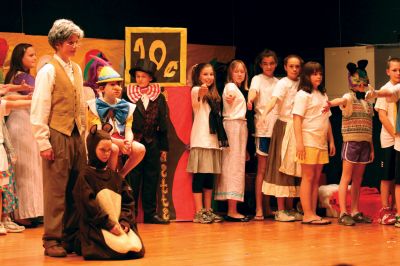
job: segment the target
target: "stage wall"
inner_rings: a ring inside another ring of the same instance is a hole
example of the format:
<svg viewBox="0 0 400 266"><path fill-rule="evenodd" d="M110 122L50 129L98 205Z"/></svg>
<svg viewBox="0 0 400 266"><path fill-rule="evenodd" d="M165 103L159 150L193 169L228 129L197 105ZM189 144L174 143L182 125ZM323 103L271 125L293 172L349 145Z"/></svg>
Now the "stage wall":
<svg viewBox="0 0 400 266"><path fill-rule="evenodd" d="M158 195L159 201L159 211L161 215L172 220L182 221L193 220L194 206L191 190L191 185L192 177L186 171L190 133L192 122L192 113L190 95L190 86L181 86L179 87L167 87L165 91L168 103L170 119L169 124L169 134L170 150L167 163L163 166L165 170L160 183ZM124 40L116 40L84 38L73 60L79 64L84 71L86 60L86 55L95 51L101 51L112 64L112 65L122 76L124 72ZM4 39L8 45L5 58L4 66L0 66L0 71L7 72L8 70L10 57L13 49L17 44L23 42L32 44L36 51L38 59L38 65L42 65L54 52L48 43L47 36L41 36L27 35L20 33L12 33L0 32L0 40ZM215 61L221 63L226 63L233 59L235 55L235 47L227 46L215 46L209 45L187 44L187 78L190 78L190 70L195 63ZM141 211L139 214L139 222L142 217ZM36 75L36 69L31 73Z"/></svg>

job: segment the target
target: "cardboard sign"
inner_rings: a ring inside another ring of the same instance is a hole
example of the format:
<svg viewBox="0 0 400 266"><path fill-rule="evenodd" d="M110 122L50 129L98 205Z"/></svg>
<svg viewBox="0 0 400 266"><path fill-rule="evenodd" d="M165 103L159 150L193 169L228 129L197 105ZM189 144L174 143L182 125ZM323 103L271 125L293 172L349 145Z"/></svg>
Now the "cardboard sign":
<svg viewBox="0 0 400 266"><path fill-rule="evenodd" d="M129 74L129 70L134 66L138 59L147 58L156 64L157 68L155 75L157 82L162 86L177 86L186 84L186 69L187 47L187 28L140 27L126 27L125 30L125 85L135 82L134 78Z"/></svg>

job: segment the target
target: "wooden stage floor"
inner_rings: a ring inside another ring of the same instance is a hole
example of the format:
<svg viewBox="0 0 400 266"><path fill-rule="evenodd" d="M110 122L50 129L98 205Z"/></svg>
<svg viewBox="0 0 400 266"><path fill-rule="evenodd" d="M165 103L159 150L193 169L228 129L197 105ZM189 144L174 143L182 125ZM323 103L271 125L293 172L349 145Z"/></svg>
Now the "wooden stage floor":
<svg viewBox="0 0 400 266"><path fill-rule="evenodd" d="M150 265L154 266L169 265L317 265L400 265L400 229L393 226L383 226L378 224L358 225L351 227L339 226L334 219L332 224L327 226L303 225L299 222L289 223L282 223L266 220L261 222L253 221L246 223L226 223L205 225L188 222L178 222L167 225L159 225L139 224L139 229L146 248L146 254L143 259L130 261L85 261L80 257L71 254L66 258L51 258L43 256L43 249L41 245L42 228L30 229L18 234L10 234L0 237L0 266L35 265L111 265Z"/></svg>

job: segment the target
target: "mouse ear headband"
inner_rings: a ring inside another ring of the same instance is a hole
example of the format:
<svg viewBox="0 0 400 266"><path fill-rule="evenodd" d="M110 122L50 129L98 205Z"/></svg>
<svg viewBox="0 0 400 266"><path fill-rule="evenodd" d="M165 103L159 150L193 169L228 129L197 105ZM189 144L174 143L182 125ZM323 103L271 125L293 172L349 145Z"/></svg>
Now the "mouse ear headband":
<svg viewBox="0 0 400 266"><path fill-rule="evenodd" d="M368 64L368 60L362 59L364 60L358 60L357 65L351 62L347 64L346 69L347 67L348 73L348 80L350 88L351 89L352 89L361 85L368 86L369 82L368 73L367 75L366 67Z"/></svg>

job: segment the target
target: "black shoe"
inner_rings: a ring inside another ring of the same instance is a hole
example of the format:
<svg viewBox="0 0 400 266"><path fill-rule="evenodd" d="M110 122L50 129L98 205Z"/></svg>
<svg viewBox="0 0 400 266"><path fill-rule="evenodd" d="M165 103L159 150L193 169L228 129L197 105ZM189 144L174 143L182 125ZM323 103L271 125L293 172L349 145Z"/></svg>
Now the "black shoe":
<svg viewBox="0 0 400 266"><path fill-rule="evenodd" d="M39 223L34 219L36 218L30 218L26 219L22 219L14 220L15 223L21 226L24 226L26 228L34 228L38 227Z"/></svg>
<svg viewBox="0 0 400 266"><path fill-rule="evenodd" d="M169 221L167 220L162 219L162 218L157 215L153 215L155 216L149 217L144 218L144 223L153 224L169 224Z"/></svg>
<svg viewBox="0 0 400 266"><path fill-rule="evenodd" d="M249 222L250 220L250 218L246 216L241 218L237 218L233 217L227 215L227 216L224 217L225 221L230 222Z"/></svg>
<svg viewBox="0 0 400 266"><path fill-rule="evenodd" d="M44 245L45 250L44 251L44 255L52 257L65 257L67 256L67 252L66 251L59 242L54 240L49 240L51 241L45 241L43 247Z"/></svg>

